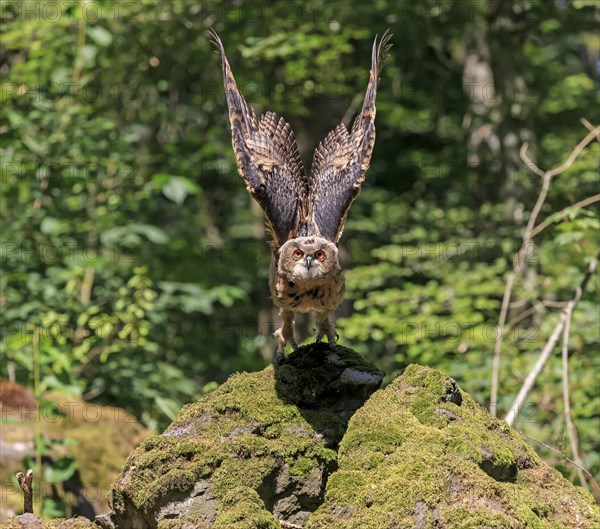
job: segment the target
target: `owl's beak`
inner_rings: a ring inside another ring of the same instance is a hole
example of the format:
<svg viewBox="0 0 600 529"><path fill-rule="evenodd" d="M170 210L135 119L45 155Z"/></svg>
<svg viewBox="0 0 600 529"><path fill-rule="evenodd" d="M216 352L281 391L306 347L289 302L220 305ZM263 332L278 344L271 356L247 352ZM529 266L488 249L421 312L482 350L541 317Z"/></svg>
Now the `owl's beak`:
<svg viewBox="0 0 600 529"><path fill-rule="evenodd" d="M311 266L312 261L312 257L308 256L306 258L306 266L309 271Z"/></svg>

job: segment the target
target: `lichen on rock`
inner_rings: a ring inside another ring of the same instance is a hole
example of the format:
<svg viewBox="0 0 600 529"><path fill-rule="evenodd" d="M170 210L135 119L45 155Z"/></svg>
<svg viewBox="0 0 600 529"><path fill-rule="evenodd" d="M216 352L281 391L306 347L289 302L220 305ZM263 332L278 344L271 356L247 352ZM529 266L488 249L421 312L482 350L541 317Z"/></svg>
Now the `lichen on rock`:
<svg viewBox="0 0 600 529"><path fill-rule="evenodd" d="M600 528L600 514L590 494L567 481L560 473L544 464L529 446L503 421L491 417L467 394L461 391L451 379L438 371L412 364L386 388L375 393L352 418L339 448L338 459L339 468L328 480L325 502L310 516L306 529L426 529L537 528L541 529Z"/></svg>

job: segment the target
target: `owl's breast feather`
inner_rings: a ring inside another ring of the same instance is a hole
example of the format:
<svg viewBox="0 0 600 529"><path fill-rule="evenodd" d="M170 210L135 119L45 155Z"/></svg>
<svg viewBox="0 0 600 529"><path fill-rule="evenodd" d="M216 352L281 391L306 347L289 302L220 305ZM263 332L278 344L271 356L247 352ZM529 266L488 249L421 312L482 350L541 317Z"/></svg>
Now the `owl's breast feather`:
<svg viewBox="0 0 600 529"><path fill-rule="evenodd" d="M273 299L276 305L285 310L291 310L297 312L315 312L334 311L344 298L345 286L343 274L340 272L324 278L293 281L279 276L271 287Z"/></svg>

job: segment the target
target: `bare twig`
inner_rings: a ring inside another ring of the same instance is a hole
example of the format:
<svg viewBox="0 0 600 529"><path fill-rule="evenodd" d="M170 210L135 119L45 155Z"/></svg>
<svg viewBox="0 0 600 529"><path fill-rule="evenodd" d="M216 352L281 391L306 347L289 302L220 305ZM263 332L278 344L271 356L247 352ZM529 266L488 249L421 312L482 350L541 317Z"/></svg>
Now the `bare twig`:
<svg viewBox="0 0 600 529"><path fill-rule="evenodd" d="M577 470L580 482L584 487L588 488L588 484L582 471L583 463L579 455L578 447L577 432L570 413L569 380L568 357L568 343L575 300L571 300L568 306L565 310L566 314L566 319L563 333L562 356L562 370L563 374L562 378L563 394L563 410L573 458L577 465Z"/></svg>
<svg viewBox="0 0 600 529"><path fill-rule="evenodd" d="M587 198L569 206L552 215L534 228L532 232L532 236L533 238L555 221L551 219L559 217L569 209L574 208L584 208L596 202L600 201L600 194L598 194Z"/></svg>
<svg viewBox="0 0 600 529"><path fill-rule="evenodd" d="M509 308L512 309L519 308L527 304L528 302L528 300L524 298L522 299L520 299L513 301L509 304Z"/></svg>
<svg viewBox="0 0 600 529"><path fill-rule="evenodd" d="M516 276L516 272L514 270L508 275L503 296L498 326L501 332L497 337L494 344L491 389L490 406L490 414L495 417L497 413L498 391L499 379L500 357L502 341L502 335L506 326L506 322L514 280Z"/></svg>
<svg viewBox="0 0 600 529"><path fill-rule="evenodd" d="M544 303L536 302L533 307L523 311L516 316L507 323L506 326L509 330L526 318L536 312L541 311L544 307Z"/></svg>
<svg viewBox="0 0 600 529"><path fill-rule="evenodd" d="M595 497L597 502L599 502L600 496L600 484L596 481L594 477L588 470L583 467L581 467L574 461L569 458L563 453L559 450L553 447L526 434L522 431L518 430L519 434L529 440L537 443L549 450L561 456L562 459L567 462L579 469L587 476L591 484L592 492L593 496Z"/></svg>
<svg viewBox="0 0 600 529"><path fill-rule="evenodd" d="M507 329L511 329L523 320L532 314L536 312L543 312L543 309L547 307L558 308L566 308L571 302L571 300L565 302L563 301L542 300L530 301L532 300L523 299L524 302L533 302L534 306L530 308L519 313L506 324ZM515 308L514 307L511 303L511 308Z"/></svg>
<svg viewBox="0 0 600 529"><path fill-rule="evenodd" d="M545 173L549 174L553 177L563 172L569 168L574 162L579 155L592 140L600 135L600 125L591 130L589 134L582 140L579 143L573 150L565 162L560 166L556 168L550 170Z"/></svg>
<svg viewBox="0 0 600 529"><path fill-rule="evenodd" d="M585 118L584 117L580 118L580 122L589 130L591 131L594 129L593 125ZM597 133L596 138L600 143L600 134L598 134Z"/></svg>
<svg viewBox="0 0 600 529"><path fill-rule="evenodd" d="M505 417L506 422L512 427L519 412L519 406L524 403L527 396L551 354L563 330L565 321L565 313L562 311L559 321L550 337L546 343L536 363L529 374L526 378L513 404Z"/></svg>
<svg viewBox="0 0 600 529"><path fill-rule="evenodd" d="M565 162L558 167L547 171L542 170L527 156L528 143L523 144L520 151L520 157L530 170L542 178L542 187L530 215L522 237L522 244L513 263L513 269L508 275L503 296L498 325L500 332L494 344L491 386L490 407L490 413L496 417L497 408L501 351L503 338L506 328L506 324L514 283L522 271L533 236L533 231L539 214L545 202L552 178L568 169L587 145L600 133L600 127L596 127L574 148Z"/></svg>
<svg viewBox="0 0 600 529"><path fill-rule="evenodd" d="M28 469L25 475L23 472L18 472L16 475L17 480L20 487L23 492L24 504L24 513L33 513L33 490L32 486L33 478L33 469Z"/></svg>
<svg viewBox="0 0 600 529"><path fill-rule="evenodd" d="M88 304L90 302L94 279L94 268L90 266L85 268L83 281L82 281L80 297L80 303L84 305Z"/></svg>
<svg viewBox="0 0 600 529"><path fill-rule="evenodd" d="M551 354L564 328L568 315L569 306L572 306L572 311L579 301L584 290L591 277L595 272L597 265L597 260L593 259L590 263L587 271L582 282L576 291L569 305L561 312L558 323L555 328L539 356L537 361L529 374L526 378L514 402L509 411L504 418L508 425L512 427L519 412L519 406L524 403L526 398Z"/></svg>
<svg viewBox="0 0 600 529"><path fill-rule="evenodd" d="M555 301L547 300L543 302L544 306L552 307L557 308L565 308L569 305L569 301L566 302L562 301Z"/></svg>

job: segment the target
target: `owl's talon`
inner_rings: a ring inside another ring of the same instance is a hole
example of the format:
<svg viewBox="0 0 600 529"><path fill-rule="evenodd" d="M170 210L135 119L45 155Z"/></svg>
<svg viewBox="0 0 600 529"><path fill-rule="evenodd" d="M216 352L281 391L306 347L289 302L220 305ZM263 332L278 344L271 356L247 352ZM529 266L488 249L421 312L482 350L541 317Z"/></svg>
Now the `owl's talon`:
<svg viewBox="0 0 600 529"><path fill-rule="evenodd" d="M339 339L339 336L336 332L334 337L333 333L328 335L328 341L330 348L330 349L334 350L336 348L337 344L337 340Z"/></svg>
<svg viewBox="0 0 600 529"><path fill-rule="evenodd" d="M285 357L285 348L287 343L290 343L293 349L297 351L298 346L294 338L293 329L293 312L281 310L281 316L283 321L281 327L274 332L274 336L278 339L278 346L276 356L279 363Z"/></svg>

